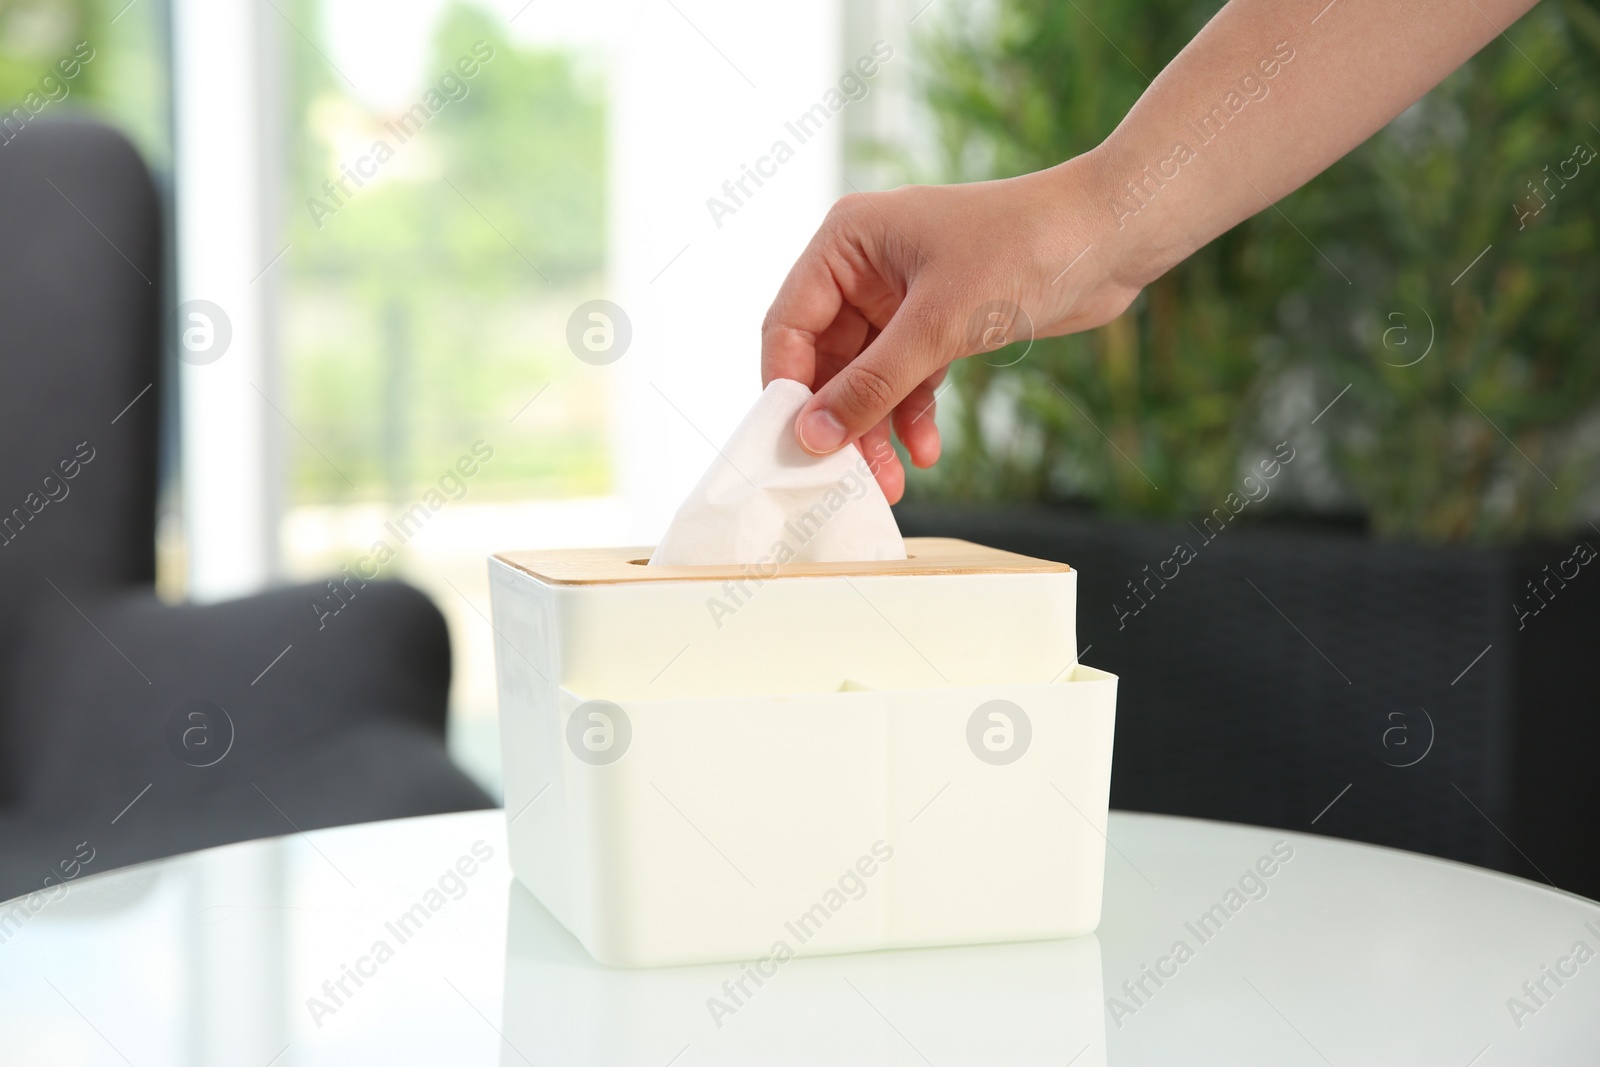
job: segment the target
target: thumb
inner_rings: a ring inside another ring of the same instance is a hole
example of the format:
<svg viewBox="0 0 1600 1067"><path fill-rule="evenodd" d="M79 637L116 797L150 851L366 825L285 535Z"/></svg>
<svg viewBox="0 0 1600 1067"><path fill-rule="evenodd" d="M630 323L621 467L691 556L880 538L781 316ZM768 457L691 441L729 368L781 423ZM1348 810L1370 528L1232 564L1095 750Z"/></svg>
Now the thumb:
<svg viewBox="0 0 1600 1067"><path fill-rule="evenodd" d="M909 299L902 304L879 335L862 352L821 387L801 411L796 422L796 435L803 448L812 454L825 455L834 452L889 417L894 408L922 382L961 354L943 315L926 304Z"/></svg>

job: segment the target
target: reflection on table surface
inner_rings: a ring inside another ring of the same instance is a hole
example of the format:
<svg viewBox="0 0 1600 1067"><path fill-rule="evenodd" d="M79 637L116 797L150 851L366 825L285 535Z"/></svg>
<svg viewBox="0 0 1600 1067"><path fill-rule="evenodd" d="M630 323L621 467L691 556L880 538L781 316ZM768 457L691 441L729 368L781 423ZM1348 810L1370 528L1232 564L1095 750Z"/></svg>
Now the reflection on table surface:
<svg viewBox="0 0 1600 1067"><path fill-rule="evenodd" d="M1058 941L794 959L768 967L770 978L737 964L627 971L599 966L531 895L514 882L510 892L502 1027L507 1043L500 1062L615 1064L886 1063L929 1061L936 1063L1105 1063L1100 950L1095 936Z"/></svg>
<svg viewBox="0 0 1600 1067"><path fill-rule="evenodd" d="M1585 1062L1600 1042L1600 966L1575 946L1600 951L1600 906L1504 876L1385 850L1263 829L1113 813L1104 920L1096 936L1070 940L789 960L759 976L736 964L630 971L602 967L508 874L501 812L483 812L344 828L239 845L74 881L62 892L14 901L0 908L0 1024L6 1063L268 1065L385 1063L528 1064L904 1063L909 1064L1356 1063Z"/></svg>

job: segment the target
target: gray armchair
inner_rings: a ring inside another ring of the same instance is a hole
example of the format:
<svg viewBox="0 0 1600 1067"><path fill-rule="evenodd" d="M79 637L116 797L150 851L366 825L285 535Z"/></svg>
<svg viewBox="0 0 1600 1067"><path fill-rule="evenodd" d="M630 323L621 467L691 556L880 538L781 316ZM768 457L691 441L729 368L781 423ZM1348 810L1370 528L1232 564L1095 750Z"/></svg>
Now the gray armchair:
<svg viewBox="0 0 1600 1067"><path fill-rule="evenodd" d="M491 806L491 800L450 762L443 745L450 652L443 618L421 592L394 582L351 584L346 609L322 621L310 605L327 593L321 585L279 589L246 599L206 606L164 604L154 596L154 528L163 366L160 351L163 230L154 184L134 149L116 132L88 122L37 122L0 149L0 605L0 900L70 877L220 843L354 822Z"/></svg>

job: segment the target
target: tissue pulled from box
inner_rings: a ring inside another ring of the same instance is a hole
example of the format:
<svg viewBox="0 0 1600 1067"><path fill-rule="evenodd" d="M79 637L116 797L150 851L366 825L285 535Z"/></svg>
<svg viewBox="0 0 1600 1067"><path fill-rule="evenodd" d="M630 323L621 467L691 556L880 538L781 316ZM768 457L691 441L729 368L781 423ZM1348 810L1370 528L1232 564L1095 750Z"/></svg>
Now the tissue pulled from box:
<svg viewBox="0 0 1600 1067"><path fill-rule="evenodd" d="M652 565L706 565L905 560L904 543L888 503L862 454L853 445L826 457L813 456L800 447L793 430L798 413L813 393L803 384L786 378L771 382L681 506L648 563Z"/></svg>

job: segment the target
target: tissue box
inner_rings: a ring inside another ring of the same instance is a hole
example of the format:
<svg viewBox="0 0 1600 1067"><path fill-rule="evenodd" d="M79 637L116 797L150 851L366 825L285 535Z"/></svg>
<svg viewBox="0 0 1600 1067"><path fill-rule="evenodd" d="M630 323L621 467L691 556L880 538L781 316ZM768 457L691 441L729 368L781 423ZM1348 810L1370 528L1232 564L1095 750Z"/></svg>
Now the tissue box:
<svg viewBox="0 0 1600 1067"><path fill-rule="evenodd" d="M911 538L904 562L648 568L646 548L504 553L490 562L510 859L518 879L603 963L632 967L736 960L780 962L796 955L1074 936L1094 930L1100 911L1116 678L1075 662L1075 572L1064 566L949 539Z"/></svg>

